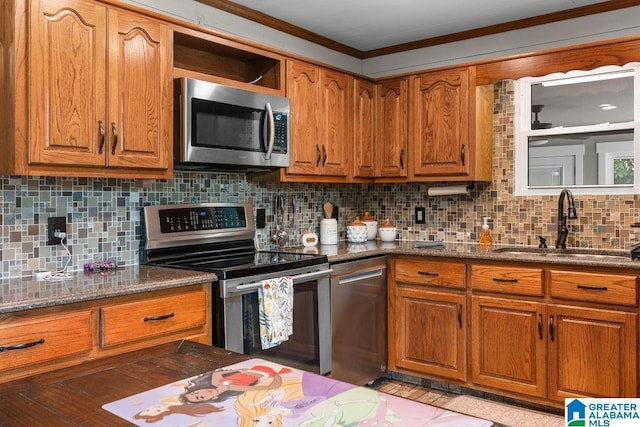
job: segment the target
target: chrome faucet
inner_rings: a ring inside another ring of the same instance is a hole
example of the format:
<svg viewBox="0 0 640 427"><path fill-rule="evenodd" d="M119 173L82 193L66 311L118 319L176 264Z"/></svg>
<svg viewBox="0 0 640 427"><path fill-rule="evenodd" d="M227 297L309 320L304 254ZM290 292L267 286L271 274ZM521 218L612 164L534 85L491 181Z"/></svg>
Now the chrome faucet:
<svg viewBox="0 0 640 427"><path fill-rule="evenodd" d="M569 189L563 189L560 194L558 202L558 225L557 238L555 247L559 249L566 249L566 242L568 234L567 219L577 219L574 197ZM564 211L564 204L566 198L568 202L567 214Z"/></svg>

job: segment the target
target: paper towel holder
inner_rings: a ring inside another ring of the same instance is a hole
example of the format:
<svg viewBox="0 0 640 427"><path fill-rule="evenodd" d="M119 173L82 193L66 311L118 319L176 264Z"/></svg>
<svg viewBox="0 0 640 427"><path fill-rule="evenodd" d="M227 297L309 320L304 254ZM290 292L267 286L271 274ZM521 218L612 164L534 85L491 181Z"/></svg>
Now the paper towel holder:
<svg viewBox="0 0 640 427"><path fill-rule="evenodd" d="M474 187L473 182L468 184L459 185L441 186L436 186L427 188L427 195L430 196L456 195L468 194Z"/></svg>

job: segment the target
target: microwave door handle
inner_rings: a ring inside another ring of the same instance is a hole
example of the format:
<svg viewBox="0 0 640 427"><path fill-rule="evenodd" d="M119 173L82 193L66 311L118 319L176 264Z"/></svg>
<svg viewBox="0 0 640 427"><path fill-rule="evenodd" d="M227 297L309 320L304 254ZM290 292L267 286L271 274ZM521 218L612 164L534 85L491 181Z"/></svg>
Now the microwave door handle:
<svg viewBox="0 0 640 427"><path fill-rule="evenodd" d="M267 102L265 105L267 111L269 127L268 132L269 130L269 135L267 151L265 155L265 160L270 160L274 148L275 140L275 122L272 109L270 103Z"/></svg>

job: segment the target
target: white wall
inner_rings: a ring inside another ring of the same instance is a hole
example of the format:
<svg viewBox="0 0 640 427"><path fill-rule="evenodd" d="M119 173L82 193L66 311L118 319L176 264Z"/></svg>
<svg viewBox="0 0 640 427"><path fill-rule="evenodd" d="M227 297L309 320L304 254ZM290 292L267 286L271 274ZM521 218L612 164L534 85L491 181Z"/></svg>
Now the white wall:
<svg viewBox="0 0 640 427"><path fill-rule="evenodd" d="M441 45L362 60L357 59L242 18L213 8L193 0L122 0L128 3L193 22L202 21L204 26L217 31L236 36L338 67L342 69L376 78L437 67L537 51L550 48L567 46L628 36L640 35L640 6L543 25L535 27Z"/></svg>

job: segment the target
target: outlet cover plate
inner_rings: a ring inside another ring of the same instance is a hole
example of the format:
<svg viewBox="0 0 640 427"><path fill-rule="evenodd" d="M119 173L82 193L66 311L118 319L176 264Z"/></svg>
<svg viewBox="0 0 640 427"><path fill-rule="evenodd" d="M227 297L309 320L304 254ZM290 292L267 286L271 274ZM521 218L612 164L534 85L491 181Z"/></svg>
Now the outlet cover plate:
<svg viewBox="0 0 640 427"><path fill-rule="evenodd" d="M426 211L425 207L416 207L415 209L414 220L416 224L426 224Z"/></svg>
<svg viewBox="0 0 640 427"><path fill-rule="evenodd" d="M61 243L61 239L54 237L54 233L58 231L66 233L66 217L48 217L47 238L47 245L56 245Z"/></svg>

